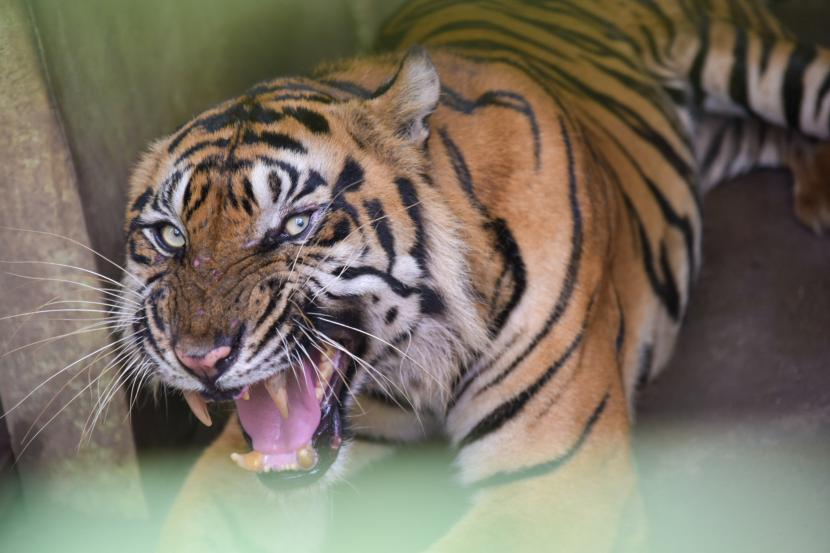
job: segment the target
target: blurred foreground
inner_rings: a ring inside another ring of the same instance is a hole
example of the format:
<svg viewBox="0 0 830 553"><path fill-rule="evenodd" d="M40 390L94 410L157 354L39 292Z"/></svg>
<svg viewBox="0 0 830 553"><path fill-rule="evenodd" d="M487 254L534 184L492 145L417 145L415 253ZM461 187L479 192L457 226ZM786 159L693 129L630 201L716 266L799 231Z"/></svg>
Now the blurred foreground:
<svg viewBox="0 0 830 553"><path fill-rule="evenodd" d="M652 550L663 552L781 552L794 553L825 552L830 541L830 443L804 443L775 424L751 427L722 424L702 428L678 425L660 426L649 424L639 430L635 440L642 489L651 526ZM406 448L333 489L327 497L306 501L302 495L291 523L274 520L267 504L249 497L228 497L228 518L238 520L239 535L234 537L236 551L258 551L242 527L257 523L256 533L281 532L274 541L298 551L308 551L314 543L326 551L351 552L421 551L446 531L464 510L469 495L452 481L451 455L439 444ZM108 516L108 503L118 500L107 495L97 502L92 488L88 515L26 497L26 506L19 500L11 515L0 522L0 551L19 552L59 550L63 552L107 551L142 552L154 550L170 506L194 457L192 453L176 457L143 459L142 471L149 516L130 520ZM208 551L211 540L209 527L205 536Z"/></svg>

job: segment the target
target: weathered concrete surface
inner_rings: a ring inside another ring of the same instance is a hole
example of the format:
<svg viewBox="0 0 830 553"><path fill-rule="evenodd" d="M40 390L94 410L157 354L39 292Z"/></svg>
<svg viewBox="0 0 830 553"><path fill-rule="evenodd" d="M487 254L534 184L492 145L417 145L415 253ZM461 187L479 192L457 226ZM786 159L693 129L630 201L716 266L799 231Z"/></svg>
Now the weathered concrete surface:
<svg viewBox="0 0 830 553"><path fill-rule="evenodd" d="M75 456L89 415L98 398L96 387L86 385L98 376L97 368L82 363L61 373L60 368L107 343L105 333L84 334L72 339L15 351L16 347L78 328L78 323L47 322L43 315L0 320L0 399L7 412L4 418L24 494L35 494L55 503L82 510L94 510L96 503L90 501L82 478L73 479L71 475L95 470L99 463L109 463L116 471L94 483L118 500L107 508L135 514L143 509L132 437L126 414L124 394L113 395L108 417L104 417L89 435L87 445ZM86 244L88 239L73 170L58 118L52 108L24 2L6 1L0 10L0 188L0 223L3 227L46 229ZM54 298L74 299L78 292L71 286L54 281L34 281L8 275L7 272L75 279L84 276L76 271L58 271L42 265L10 264L10 260L41 260L83 267L94 267L94 260L87 250L55 237L1 228L0 233L0 290L3 296L0 317L29 311ZM102 388L109 382L109 374L98 381ZM97 294L86 295L94 301L101 301ZM28 394L51 378L47 386Z"/></svg>

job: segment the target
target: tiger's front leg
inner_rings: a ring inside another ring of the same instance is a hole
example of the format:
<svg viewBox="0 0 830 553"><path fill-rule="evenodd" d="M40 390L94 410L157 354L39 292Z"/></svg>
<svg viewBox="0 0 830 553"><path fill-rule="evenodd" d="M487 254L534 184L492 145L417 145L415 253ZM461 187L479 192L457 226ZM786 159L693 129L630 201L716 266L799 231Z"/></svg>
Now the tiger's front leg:
<svg viewBox="0 0 830 553"><path fill-rule="evenodd" d="M231 459L232 453L250 450L235 414L230 418L221 434L199 458L177 496L164 525L158 550L166 553L252 551L321 551L325 542L330 509L328 490L332 481L358 471L366 465L390 453L393 447L359 441L351 443L342 460L319 482L312 486L276 491L265 486L255 473L240 469Z"/></svg>
<svg viewBox="0 0 830 553"><path fill-rule="evenodd" d="M553 336L541 347L553 356L547 365L533 369L530 358L499 382L502 390L515 386L509 380L516 378L515 388L522 391L508 397L491 395L497 386L471 385L464 402L451 412L451 420L461 447L458 459L463 480L479 490L467 515L430 551L612 551L643 540L639 498L630 452L628 411L618 371L613 325L618 318L605 311L601 299L595 307L587 325L570 337Z"/></svg>

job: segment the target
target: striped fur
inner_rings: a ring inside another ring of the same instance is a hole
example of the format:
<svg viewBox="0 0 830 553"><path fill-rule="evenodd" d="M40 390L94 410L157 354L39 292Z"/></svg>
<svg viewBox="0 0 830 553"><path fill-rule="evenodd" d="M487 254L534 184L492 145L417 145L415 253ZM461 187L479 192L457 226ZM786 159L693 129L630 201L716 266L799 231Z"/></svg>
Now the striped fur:
<svg viewBox="0 0 830 553"><path fill-rule="evenodd" d="M758 2L750 0L512 1L421 0L409 2L385 25L380 42L386 50L401 52L419 43L430 50L345 61L322 69L315 79L282 79L264 84L200 116L152 147L133 177L128 250L130 270L146 282L142 349L157 362L162 381L188 391L201 385L174 363L171 344L180 336L232 335L243 327L240 358L217 383L230 389L263 379L302 355L301 316L314 325L316 311L360 313L350 321L372 336L361 355L377 372L358 369L352 392L355 438L408 442L435 430L447 435L457 450L461 480L482 489L471 512L435 549L543 544L552 534L575 550L611 548L625 506L636 500L626 440L635 390L666 365L701 261L700 195L718 182L759 167L790 167L796 178L796 214L817 232L830 225L830 189L820 177L829 157L822 141L830 137L830 51L796 42ZM175 222L188 237L188 251L175 258L159 254L148 229L161 220ZM268 241L281 219L299 209L313 210L311 233L300 241ZM574 520L598 520L591 531L573 531ZM510 531L496 536L491 529L506 521Z"/></svg>

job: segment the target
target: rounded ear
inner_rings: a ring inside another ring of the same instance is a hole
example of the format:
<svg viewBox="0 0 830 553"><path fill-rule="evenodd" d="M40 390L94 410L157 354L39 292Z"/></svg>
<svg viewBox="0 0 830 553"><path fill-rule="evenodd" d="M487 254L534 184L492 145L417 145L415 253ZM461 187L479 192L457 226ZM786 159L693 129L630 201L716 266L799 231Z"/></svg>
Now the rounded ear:
<svg viewBox="0 0 830 553"><path fill-rule="evenodd" d="M429 132L426 120L438 105L441 87L437 71L426 50L420 46L413 46L407 52L395 74L376 91L371 101L372 107L393 123L398 135L421 146L426 140Z"/></svg>

